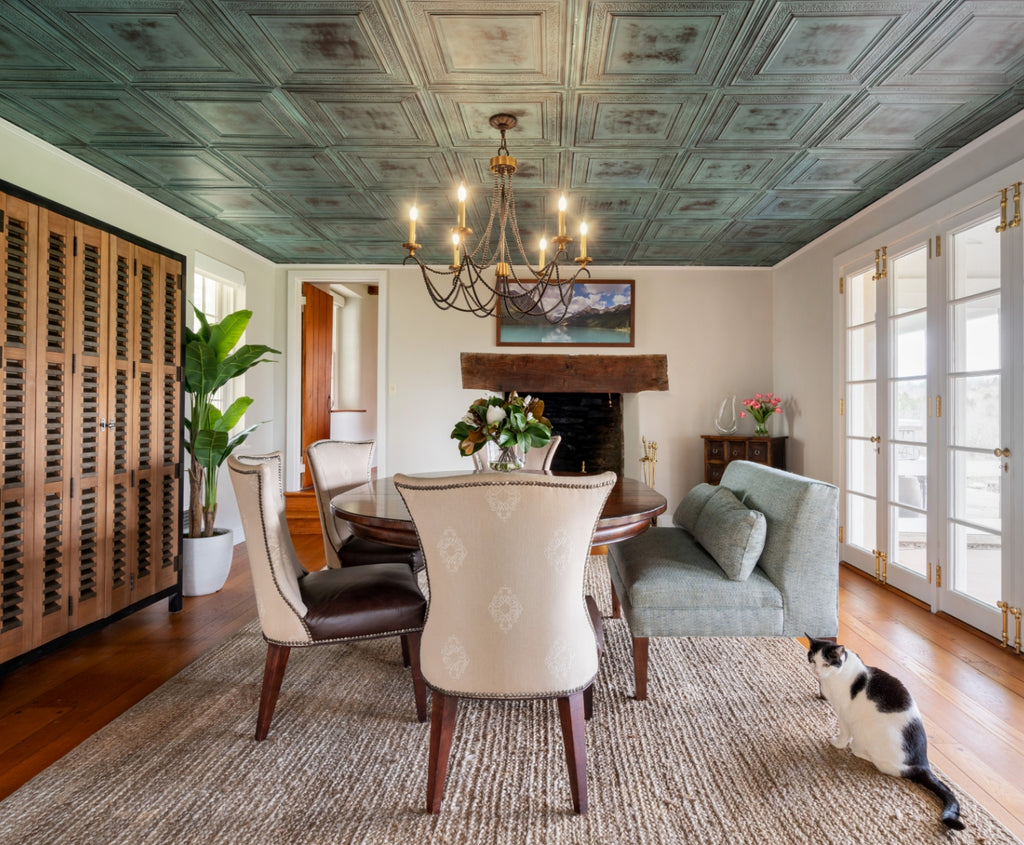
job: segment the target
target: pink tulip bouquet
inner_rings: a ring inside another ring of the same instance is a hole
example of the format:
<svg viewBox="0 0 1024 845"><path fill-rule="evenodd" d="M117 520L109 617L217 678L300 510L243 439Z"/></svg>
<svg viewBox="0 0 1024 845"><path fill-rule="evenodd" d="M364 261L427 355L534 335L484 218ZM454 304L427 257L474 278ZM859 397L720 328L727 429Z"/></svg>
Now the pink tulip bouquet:
<svg viewBox="0 0 1024 845"><path fill-rule="evenodd" d="M765 394L758 393L751 399L744 399L743 404L746 410L740 412L740 417L744 417L749 413L755 419L755 427L754 434L759 435L768 435L768 430L766 424L767 419L773 414L782 414L781 399L770 392Z"/></svg>

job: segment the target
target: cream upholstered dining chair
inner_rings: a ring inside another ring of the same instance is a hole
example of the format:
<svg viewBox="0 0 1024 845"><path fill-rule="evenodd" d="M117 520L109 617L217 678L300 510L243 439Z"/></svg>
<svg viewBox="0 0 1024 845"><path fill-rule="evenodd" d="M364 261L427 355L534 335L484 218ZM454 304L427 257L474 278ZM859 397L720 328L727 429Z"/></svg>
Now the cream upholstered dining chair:
<svg viewBox="0 0 1024 845"><path fill-rule="evenodd" d="M551 464L561 440L560 435L553 435L545 446L531 448L524 455L524 469L550 470ZM489 467L487 459L487 449L485 448L473 453L474 467L476 471L488 471Z"/></svg>
<svg viewBox="0 0 1024 845"><path fill-rule="evenodd" d="M333 514L330 504L331 499L339 493L370 481L375 441L348 441L320 440L309 445L306 451L308 467L312 478L322 530L327 566L331 568L387 562L404 562L415 570L422 569L422 556L418 549L408 549L355 537L348 523Z"/></svg>
<svg viewBox="0 0 1024 845"><path fill-rule="evenodd" d="M282 482L283 462L280 452L261 456L230 456L228 463L242 521L262 633L268 645L255 736L258 741L267 737L291 649L397 635L403 639L403 657L408 656L412 671L418 721L426 721L426 691L419 665L419 643L427 604L413 572L406 563L387 563L307 572L298 561L286 522Z"/></svg>
<svg viewBox="0 0 1024 845"><path fill-rule="evenodd" d="M421 645L421 665L426 683L433 691L427 802L431 814L440 809L459 698L500 699L557 698L574 807L581 814L588 808L584 725L584 691L591 687L598 669L598 647L595 629L584 595L584 569L597 521L616 476L610 472L589 476L562 477L523 471L425 478L396 475L394 481L414 521L425 557L430 599Z"/></svg>

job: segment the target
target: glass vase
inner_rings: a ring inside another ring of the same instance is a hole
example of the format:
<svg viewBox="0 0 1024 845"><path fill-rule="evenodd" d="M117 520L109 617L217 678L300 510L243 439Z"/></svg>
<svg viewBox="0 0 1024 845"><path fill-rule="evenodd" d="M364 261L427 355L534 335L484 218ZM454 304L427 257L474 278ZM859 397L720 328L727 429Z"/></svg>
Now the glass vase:
<svg viewBox="0 0 1024 845"><path fill-rule="evenodd" d="M522 469L526 458L521 448L516 444L506 447L500 446L497 442L490 440L487 443L487 457L490 468L495 471L507 472Z"/></svg>
<svg viewBox="0 0 1024 845"><path fill-rule="evenodd" d="M769 433L767 426L767 418L762 421L755 421L754 436L767 436Z"/></svg>

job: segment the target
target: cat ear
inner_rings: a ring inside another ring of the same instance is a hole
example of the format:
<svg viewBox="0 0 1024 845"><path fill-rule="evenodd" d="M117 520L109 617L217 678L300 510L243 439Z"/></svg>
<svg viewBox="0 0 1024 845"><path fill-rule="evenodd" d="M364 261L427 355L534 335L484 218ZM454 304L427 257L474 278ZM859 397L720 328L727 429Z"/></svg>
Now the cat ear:
<svg viewBox="0 0 1024 845"><path fill-rule="evenodd" d="M846 656L846 650L845 646L836 644L829 644L828 648L825 651L826 658L831 662L837 665L841 665Z"/></svg>

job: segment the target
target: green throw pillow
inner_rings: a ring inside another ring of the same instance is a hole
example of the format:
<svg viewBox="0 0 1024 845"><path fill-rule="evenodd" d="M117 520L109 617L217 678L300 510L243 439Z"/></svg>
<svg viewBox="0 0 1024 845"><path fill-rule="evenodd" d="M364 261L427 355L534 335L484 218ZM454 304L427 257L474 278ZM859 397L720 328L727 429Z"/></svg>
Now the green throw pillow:
<svg viewBox="0 0 1024 845"><path fill-rule="evenodd" d="M693 532L695 538L714 559L731 580L741 581L747 579L759 560L766 538L766 520L764 514L750 509L743 505L728 488L719 487L708 500L701 512Z"/></svg>
<svg viewBox="0 0 1024 845"><path fill-rule="evenodd" d="M715 484L701 483L689 491L684 497L675 511L673 517L674 524L685 529L693 534L700 515L709 500L719 488Z"/></svg>

